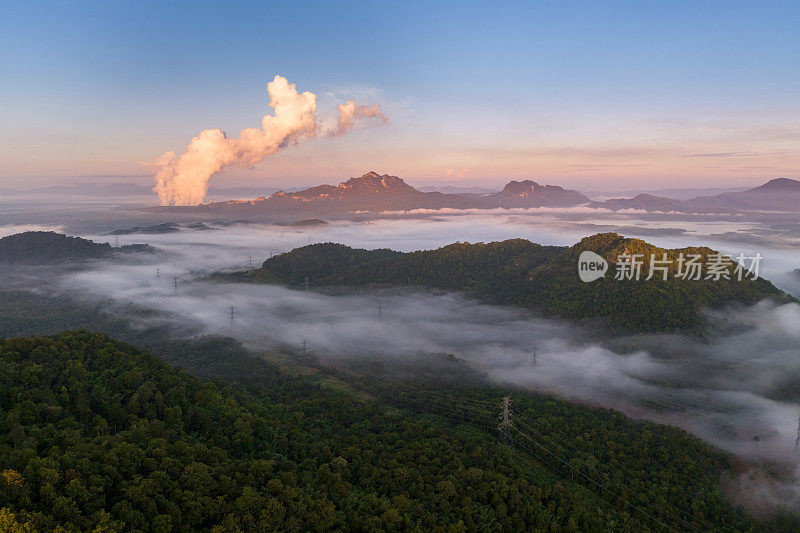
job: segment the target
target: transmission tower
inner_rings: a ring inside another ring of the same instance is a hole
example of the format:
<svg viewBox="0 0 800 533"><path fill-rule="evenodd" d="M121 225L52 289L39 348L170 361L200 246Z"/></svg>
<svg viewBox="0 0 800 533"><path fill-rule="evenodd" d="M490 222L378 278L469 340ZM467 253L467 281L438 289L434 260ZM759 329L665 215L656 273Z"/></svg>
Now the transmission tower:
<svg viewBox="0 0 800 533"><path fill-rule="evenodd" d="M119 242L118 235L115 235L115 247L119 247Z"/></svg>
<svg viewBox="0 0 800 533"><path fill-rule="evenodd" d="M798 419L797 436L796 438L794 451L796 455L800 450L800 416L799 414Z"/></svg>
<svg viewBox="0 0 800 533"><path fill-rule="evenodd" d="M234 306L230 306L228 309L229 324L230 328L236 325L236 312Z"/></svg>
<svg viewBox="0 0 800 533"><path fill-rule="evenodd" d="M301 354L304 360L308 358L308 347L309 343L305 338L302 342L301 347Z"/></svg>
<svg viewBox="0 0 800 533"><path fill-rule="evenodd" d="M508 445L511 439L510 434L512 413L510 409L511 401L510 396L503 397L502 404L501 403L502 408L499 417L501 421L499 427L504 444Z"/></svg>
<svg viewBox="0 0 800 533"><path fill-rule="evenodd" d="M173 279L173 295L177 296L178 294L178 279L179 278L175 277Z"/></svg>
<svg viewBox="0 0 800 533"><path fill-rule="evenodd" d="M160 278L160 268L157 268L155 274L155 276L157 279Z"/></svg>
<svg viewBox="0 0 800 533"><path fill-rule="evenodd" d="M253 256L249 254L248 259L247 267L248 269L252 269L254 268L253 263Z"/></svg>
<svg viewBox="0 0 800 533"><path fill-rule="evenodd" d="M379 298L377 306L377 310L379 318L382 317L382 302Z"/></svg>
<svg viewBox="0 0 800 533"><path fill-rule="evenodd" d="M309 280L308 276L306 276L304 282L305 291L308 291L309 289Z"/></svg>
<svg viewBox="0 0 800 533"><path fill-rule="evenodd" d="M535 367L536 367L537 352L537 347L535 343L534 342L532 349L532 366Z"/></svg>

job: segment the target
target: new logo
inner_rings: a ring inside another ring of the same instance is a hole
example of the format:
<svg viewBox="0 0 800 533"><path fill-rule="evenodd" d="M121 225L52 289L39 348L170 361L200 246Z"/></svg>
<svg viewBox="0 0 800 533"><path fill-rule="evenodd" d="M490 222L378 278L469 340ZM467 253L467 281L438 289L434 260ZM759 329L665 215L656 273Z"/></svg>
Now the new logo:
<svg viewBox="0 0 800 533"><path fill-rule="evenodd" d="M582 251L579 257L578 264L578 272L580 279L584 282L591 282L604 277L608 269L608 262L600 255L592 251Z"/></svg>

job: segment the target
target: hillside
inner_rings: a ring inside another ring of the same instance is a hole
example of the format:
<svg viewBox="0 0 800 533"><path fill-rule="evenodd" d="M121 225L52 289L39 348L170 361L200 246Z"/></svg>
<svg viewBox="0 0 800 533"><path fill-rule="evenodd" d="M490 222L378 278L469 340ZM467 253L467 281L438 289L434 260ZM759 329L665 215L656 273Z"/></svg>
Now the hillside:
<svg viewBox="0 0 800 533"><path fill-rule="evenodd" d="M715 480L731 467L726 457L677 429L632 421L613 411L582 408L539 396L515 397L517 415L538 427L551 455L523 444L511 448L498 443L494 430L469 425L478 415L457 407L470 399L494 405L501 392L486 388L448 388L434 411L420 393L431 390L430 384L376 383L366 375L351 377L370 394L355 393L347 384L327 376L293 377L262 361L246 368L264 382L262 387L243 388L198 380L150 355L101 335L78 331L52 337L0 340L0 519L5 528L26 524L32 529L51 530L60 525L68 531L183 530L356 530L471 530L489 525L495 530L644 530L666 522L679 529L751 529L755 524L723 502ZM564 439L574 442L568 449L554 444Z"/></svg>
<svg viewBox="0 0 800 533"><path fill-rule="evenodd" d="M139 244L126 245L115 248L107 243L99 243L78 237L72 237L54 232L32 231L11 235L0 239L0 263L13 264L56 264L82 261L96 259L107 259L122 254L146 252L154 251L149 245Z"/></svg>
<svg viewBox="0 0 800 533"><path fill-rule="evenodd" d="M300 285L307 276L314 286L339 285L347 286L410 285L440 289L462 291L492 303L523 306L552 316L597 322L609 330L623 332L701 331L706 324L701 309L735 305L750 305L768 297L782 302L792 299L766 280L676 280L673 267L667 280L657 279L646 281L646 266L641 280L615 280L612 272L602 279L589 283L581 282L577 273L578 257L583 250L594 250L612 263L625 251L661 258L664 253L674 261L680 253L701 255L703 264L707 264L713 251L707 248L662 249L637 239L628 239L611 232L585 238L573 247L542 246L520 239L485 244L455 243L439 249L400 254L383 251L368 252L330 243L306 246L267 260L260 269L238 275L239 279Z"/></svg>

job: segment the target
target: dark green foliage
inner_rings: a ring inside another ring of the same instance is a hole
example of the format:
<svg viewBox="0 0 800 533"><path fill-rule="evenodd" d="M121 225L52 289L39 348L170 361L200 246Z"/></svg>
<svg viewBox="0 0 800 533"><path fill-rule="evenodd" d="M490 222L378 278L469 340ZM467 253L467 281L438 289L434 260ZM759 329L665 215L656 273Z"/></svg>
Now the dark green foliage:
<svg viewBox="0 0 800 533"><path fill-rule="evenodd" d="M553 442L568 442L573 454L589 461L606 490L585 483L570 469L546 468L538 460L553 462L547 455L499 445L492 431L468 426L484 415L458 409L468 401L496 405L503 392L480 385L436 388L436 381L384 382L362 373L292 378L264 361L241 372L264 380L262 392L200 381L152 356L100 335L77 331L50 338L23 338L0 342L0 470L22 475L20 484L0 480L0 508L10 508L19 522L30 521L44 531L60 525L70 530L87 530L103 524L110 530L181 531L219 527L219 531L297 529L534 530L595 531L660 529L657 522L671 523L679 516L700 529L747 530L756 525L723 501L715 479L729 467L726 457L678 429L632 421L615 411L587 409L536 395L514 396L520 422L527 420L548 435L541 442L581 468L574 458L555 449ZM655 520L648 519L611 494L625 484ZM350 392L341 380L367 391L374 399ZM423 372L456 364L446 358ZM395 368L366 370L395 374ZM214 360L210 351L197 362ZM490 406L485 416L497 420Z"/></svg>
<svg viewBox="0 0 800 533"><path fill-rule="evenodd" d="M403 255L399 252L386 249L371 250L355 249L346 246L328 243L309 245L295 250L289 254L281 254L265 261L261 268L248 274L253 280L272 282L279 281L295 285L302 285L307 277L314 280L335 276L340 272L344 272L354 267L367 263Z"/></svg>
<svg viewBox="0 0 800 533"><path fill-rule="evenodd" d="M413 417L317 384L313 393L289 380L274 387L284 388L285 403L275 403L242 390L200 381L161 362L158 358L95 333L68 332L53 338L21 338L0 343L0 469L23 476L18 484L0 480L0 508L10 508L20 522L29 520L44 531L60 525L70 530L87 530L103 525L111 530L182 531L222 526L220 530L345 530L480 528L507 530L538 529L605 530L609 528L638 529L642 524L571 481L558 481L546 470L495 444L491 435L424 417Z"/></svg>
<svg viewBox="0 0 800 533"><path fill-rule="evenodd" d="M0 239L0 263L13 264L51 264L109 258L119 253L144 252L151 252L152 248L148 245L142 244L133 244L114 248L108 243L98 243L78 237L73 237L49 231L33 231L11 235Z"/></svg>
<svg viewBox="0 0 800 533"><path fill-rule="evenodd" d="M512 302L519 305L541 309L547 313L578 320L587 318L602 319L607 327L624 332L701 331L707 323L701 311L705 308L717 308L728 305L752 305L766 298L785 303L793 299L762 278L738 280L729 268L731 279L708 280L684 280L674 277L678 255L698 254L706 265L710 255L717 253L708 248L661 249L638 239L627 239L612 232L589 237L567 250L556 259L531 270L523 293ZM640 254L646 259L640 280L615 280L612 268L605 278L589 283L580 282L576 270L579 253L589 249L603 256L611 263L626 251L630 254ZM647 266L651 254L661 260L665 253L672 264L666 281L656 276L651 280L646 280Z"/></svg>
<svg viewBox="0 0 800 533"><path fill-rule="evenodd" d="M590 320L600 323L607 329L622 332L702 331L706 323L701 309L733 305L751 305L767 297L781 302L792 300L766 280L682 280L670 275L666 281L656 278L646 281L647 265L640 280L616 280L612 269L604 278L591 283L583 283L576 273L580 251L593 250L613 262L626 250L631 254L643 254L647 262L653 253L660 260L665 252L670 259L676 259L679 253L701 255L706 262L713 251L707 248L661 249L636 239L627 239L612 232L589 237L572 247L541 246L522 239L515 239L485 244L456 243L438 249L401 254L396 252L357 250L334 244L306 246L265 261L263 267L237 279L300 285L307 275L314 286L337 285L351 286L412 285L438 289L460 290L490 302L532 308L545 314L577 320Z"/></svg>

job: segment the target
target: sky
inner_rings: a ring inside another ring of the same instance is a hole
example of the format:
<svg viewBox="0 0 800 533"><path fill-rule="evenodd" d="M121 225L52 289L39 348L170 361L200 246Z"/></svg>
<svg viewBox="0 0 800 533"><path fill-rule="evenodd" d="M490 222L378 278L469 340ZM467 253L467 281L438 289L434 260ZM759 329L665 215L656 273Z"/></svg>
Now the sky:
<svg viewBox="0 0 800 533"><path fill-rule="evenodd" d="M414 185L438 184L496 186L515 178L591 190L615 188L716 187L756 185L774 177L800 177L800 4L796 2L677 1L647 2L299 2L2 2L0 12L0 189L70 184L128 183L153 184L153 162L167 151L184 152L189 141L204 129L217 127L234 136L243 128L260 126L262 116L271 112L265 85L278 74L317 96L320 119L334 121L337 105L354 96L358 103L379 105L389 120L364 123L343 137L315 139L287 147L250 168L231 168L211 177L214 186L292 186L332 183L373 170L402 177Z"/></svg>

